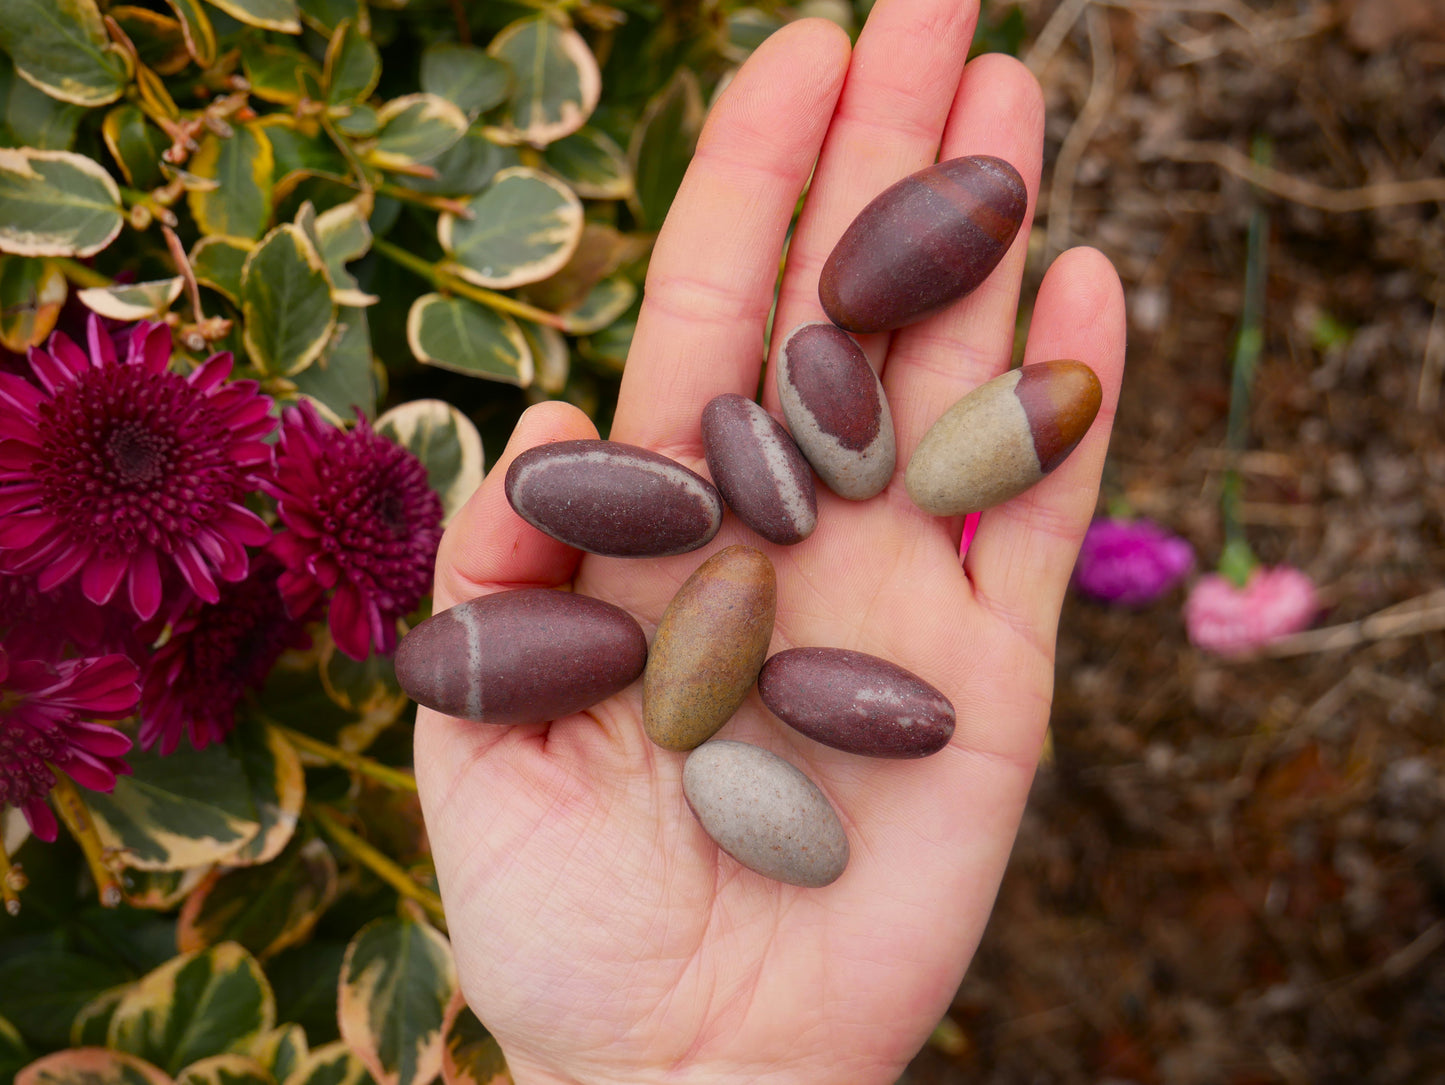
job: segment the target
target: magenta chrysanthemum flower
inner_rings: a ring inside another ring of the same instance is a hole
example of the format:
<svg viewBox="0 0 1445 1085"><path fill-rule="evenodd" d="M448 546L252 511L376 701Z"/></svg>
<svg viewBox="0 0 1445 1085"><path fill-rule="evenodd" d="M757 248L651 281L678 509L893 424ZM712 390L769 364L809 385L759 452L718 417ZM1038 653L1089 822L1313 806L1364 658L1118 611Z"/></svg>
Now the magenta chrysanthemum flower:
<svg viewBox="0 0 1445 1085"><path fill-rule="evenodd" d="M1312 580L1300 570L1286 566L1267 567L1259 566L1252 571L1245 586L1241 589L1224 576L1212 574L1200 578L1191 591L1183 609L1189 640L1201 649L1224 655L1242 654L1310 626L1319 611L1319 603Z"/></svg>
<svg viewBox="0 0 1445 1085"><path fill-rule="evenodd" d="M302 622L289 615L278 588L279 563L264 553L253 565L251 575L243 582L223 586L219 602L200 606L179 621L168 640L155 653L147 667L141 694L139 742L144 749L158 744L162 755L171 753L185 734L197 750L225 739L235 725L236 708L248 690L259 690L279 656L289 648L304 648L311 642Z"/></svg>
<svg viewBox="0 0 1445 1085"><path fill-rule="evenodd" d="M293 616L309 611L326 591L333 590L328 622L337 647L353 658L364 659L373 647L386 654L396 649L396 621L414 609L431 586L433 564L442 531L443 506L428 483L424 467L412 453L375 432L358 411L358 425L348 432L328 425L308 401L284 413L275 482L266 487L278 501L278 517L291 530L277 534L270 548L286 567L279 586Z"/></svg>
<svg viewBox="0 0 1445 1085"><path fill-rule="evenodd" d="M1074 576L1075 586L1084 593L1105 602L1132 607L1150 603L1178 584L1194 565L1194 551L1187 541L1146 520L1125 520L1105 518L1092 521L1081 545Z"/></svg>
<svg viewBox="0 0 1445 1085"><path fill-rule="evenodd" d="M97 319L89 321L86 351L58 332L43 350L31 349L28 362L38 384L0 373L0 567L15 573L35 573L39 590L47 591L77 575L86 598L103 605L126 583L130 608L144 620L155 614L163 597L163 574L174 568L197 597L212 602L219 598L216 580L242 580L248 568L247 545L262 546L270 536L265 523L241 504L258 483L273 454L264 440L274 428L269 401L252 381L226 382L233 364L229 353L216 354L187 376L169 371L171 334L164 324L142 323L132 329L123 361Z"/></svg>
<svg viewBox="0 0 1445 1085"><path fill-rule="evenodd" d="M106 793L113 789L116 775L131 771L122 757L131 747L131 739L113 727L95 720L124 718L135 705L139 695L138 668L125 656L113 655L72 660L53 665L34 660L12 661L0 647L0 806L13 805L22 811L36 837L53 842L59 826L45 800L54 783L54 771L63 772L81 786Z"/></svg>

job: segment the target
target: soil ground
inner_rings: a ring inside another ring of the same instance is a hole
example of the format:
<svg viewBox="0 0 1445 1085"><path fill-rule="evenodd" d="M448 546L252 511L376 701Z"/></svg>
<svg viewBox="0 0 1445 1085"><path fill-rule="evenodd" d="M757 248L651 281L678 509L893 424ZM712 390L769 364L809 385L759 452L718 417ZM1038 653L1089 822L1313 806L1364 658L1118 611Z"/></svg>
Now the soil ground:
<svg viewBox="0 0 1445 1085"><path fill-rule="evenodd" d="M1445 9L1443 0L1285 0L1247 5L1237 0L1045 0L1024 7L1029 30L1022 52L1046 87L1050 121L1031 287L1052 254L1068 244L1092 243L1112 257L1127 287L1130 316L1129 368L1102 498L1167 525L1193 542L1202 572L1215 567L1223 540L1219 495L1226 467L1243 472L1243 527L1261 561L1299 566L1321 587L1329 632L1294 642L1287 655L1226 662L1190 647L1181 616L1184 587L1144 611L1122 611L1071 596L1061 620L1051 741L989 929L948 1017L903 1080L911 1085L963 1082L1218 1085L1445 1082L1445 722L1445 426L1440 394L1445 357ZM1249 409L1249 451L1235 458L1225 449L1231 351L1244 301L1247 221L1256 203L1269 215L1263 347ZM1266 141L1270 170L1250 176L1254 141Z"/></svg>

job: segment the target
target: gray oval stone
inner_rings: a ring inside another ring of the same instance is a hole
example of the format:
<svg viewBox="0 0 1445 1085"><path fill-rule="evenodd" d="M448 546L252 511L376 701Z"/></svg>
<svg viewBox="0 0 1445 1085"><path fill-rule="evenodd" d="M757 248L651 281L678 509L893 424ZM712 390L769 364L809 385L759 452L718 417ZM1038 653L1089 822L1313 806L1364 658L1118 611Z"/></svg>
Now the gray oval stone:
<svg viewBox="0 0 1445 1085"><path fill-rule="evenodd" d="M506 497L519 516L551 537L590 553L620 557L667 556L691 551L708 543L721 527L723 500L710 482L681 464L648 449L617 442L595 439L557 442L528 449L515 458L505 477Z"/></svg>
<svg viewBox="0 0 1445 1085"><path fill-rule="evenodd" d="M781 545L792 545L810 536L817 523L816 494L811 470L801 451L783 426L754 401L733 392L714 397L703 410L702 429L706 460L715 485L739 519L763 538Z"/></svg>
<svg viewBox="0 0 1445 1085"><path fill-rule="evenodd" d="M647 660L647 638L634 618L616 605L570 592L533 588L499 592L460 603L421 622L403 638L394 657L398 683L413 700L448 715L479 722L510 725L548 721L583 710L619 692L642 674Z"/></svg>
<svg viewBox="0 0 1445 1085"><path fill-rule="evenodd" d="M896 445L890 409L882 386L861 348L847 333L830 323L814 322L801 325L790 334L779 353L777 383L781 407L792 436L815 471L832 492L849 500L863 500L882 492L892 476L896 460Z"/></svg>
<svg viewBox="0 0 1445 1085"><path fill-rule="evenodd" d="M687 802L709 837L742 865L773 880L810 888L828 885L840 876L848 863L849 845L836 811L815 784L789 762L759 747L735 741L712 740L689 753L683 770L683 788Z"/></svg>
<svg viewBox="0 0 1445 1085"><path fill-rule="evenodd" d="M778 652L766 661L756 683L763 703L784 722L816 741L852 753L876 757L911 758L931 755L946 746L955 729L956 715L952 704L940 691L908 670L880 657L847 649L824 647L803 647Z"/></svg>

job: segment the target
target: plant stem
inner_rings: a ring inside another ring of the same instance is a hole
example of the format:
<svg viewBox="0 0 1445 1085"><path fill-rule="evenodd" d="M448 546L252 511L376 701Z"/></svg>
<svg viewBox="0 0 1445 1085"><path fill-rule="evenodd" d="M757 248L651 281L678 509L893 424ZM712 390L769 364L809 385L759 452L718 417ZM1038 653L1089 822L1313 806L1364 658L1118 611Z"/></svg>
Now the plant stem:
<svg viewBox="0 0 1445 1085"><path fill-rule="evenodd" d="M422 259L380 238L373 241L373 249L379 254L431 282L438 291L456 294L498 311L564 331L564 322L561 317L506 295L479 287L449 273L439 266Z"/></svg>
<svg viewBox="0 0 1445 1085"><path fill-rule="evenodd" d="M82 288L108 287L112 285L112 280L107 276L73 258L60 257L51 259L57 264L68 281Z"/></svg>
<svg viewBox="0 0 1445 1085"><path fill-rule="evenodd" d="M5 848L2 840L0 840L0 900L3 900L6 913L16 917L21 911L21 904L18 893L26 887L27 880L22 869L17 865L13 864Z"/></svg>
<svg viewBox="0 0 1445 1085"><path fill-rule="evenodd" d="M392 789L414 793L418 790L413 773L385 765L375 760L320 741L279 723L268 721L268 725L299 750L313 755L329 763L338 765Z"/></svg>
<svg viewBox="0 0 1445 1085"><path fill-rule="evenodd" d="M70 833L80 845L96 884L101 905L107 908L117 907L123 899L122 888L118 877L105 861L104 847L89 811L72 781L61 772L52 770L55 781L51 791L51 799Z"/></svg>
<svg viewBox="0 0 1445 1085"><path fill-rule="evenodd" d="M440 929L445 930L445 919L440 898L437 894L420 885L390 858L341 824L326 807L314 806L311 811L325 834L335 843L356 860L398 891L403 898L414 901L423 908Z"/></svg>
<svg viewBox="0 0 1445 1085"><path fill-rule="evenodd" d="M470 216L470 212L465 202L454 198L424 193L389 182L382 182L376 188L377 194L394 198L404 202L411 203L439 213L449 213L460 216Z"/></svg>

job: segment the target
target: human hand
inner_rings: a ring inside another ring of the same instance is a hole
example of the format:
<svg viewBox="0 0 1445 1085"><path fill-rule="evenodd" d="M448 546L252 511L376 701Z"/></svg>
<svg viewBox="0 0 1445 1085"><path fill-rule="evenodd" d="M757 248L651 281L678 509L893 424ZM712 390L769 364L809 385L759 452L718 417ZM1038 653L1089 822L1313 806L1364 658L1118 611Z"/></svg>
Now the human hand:
<svg viewBox="0 0 1445 1085"><path fill-rule="evenodd" d="M883 378L898 435L898 469L884 493L863 503L840 500L819 486L817 531L798 546L773 547L729 517L711 545L688 555L640 561L584 555L534 530L508 507L501 482L517 453L544 442L597 436L583 414L556 402L526 411L501 459L447 532L437 561L435 609L505 588L565 586L625 608L651 633L675 590L710 553L738 541L764 550L776 566L778 606L771 650L823 645L864 651L903 665L950 696L959 719L948 747L920 761L876 761L822 747L773 720L754 692L720 734L773 749L806 773L834 803L849 837L852 861L835 884L806 890L761 878L718 851L687 809L680 782L684 756L654 747L642 732L640 682L588 711L547 724L507 727L463 722L419 709L415 766L463 988L470 1004L502 1044L517 1083L759 1082L891 1085L947 1007L981 935L1017 829L1049 716L1057 617L1079 543L1093 509L1125 352L1122 291L1111 265L1091 249L1064 253L1046 275L1033 310L1025 362L1075 357L1099 373L1105 404L1085 440L1058 470L1025 495L986 512L962 567L958 555L962 520L926 516L906 496L902 471L925 430L956 398L1009 366L1029 220L1008 255L980 290L924 323L861 341ZM713 395L757 389L779 260L795 200L818 164L780 286L772 350L797 323L822 319L816 280L831 246L862 206L890 183L938 159L982 152L1012 161L1035 197L1041 168L1043 108L1038 84L1016 60L989 55L964 66L977 8L960 0L879 0L854 51L836 26L811 19L788 26L759 48L714 107L688 174L658 241L610 437L657 450L705 474L699 416ZM761 402L781 417L770 373Z"/></svg>

